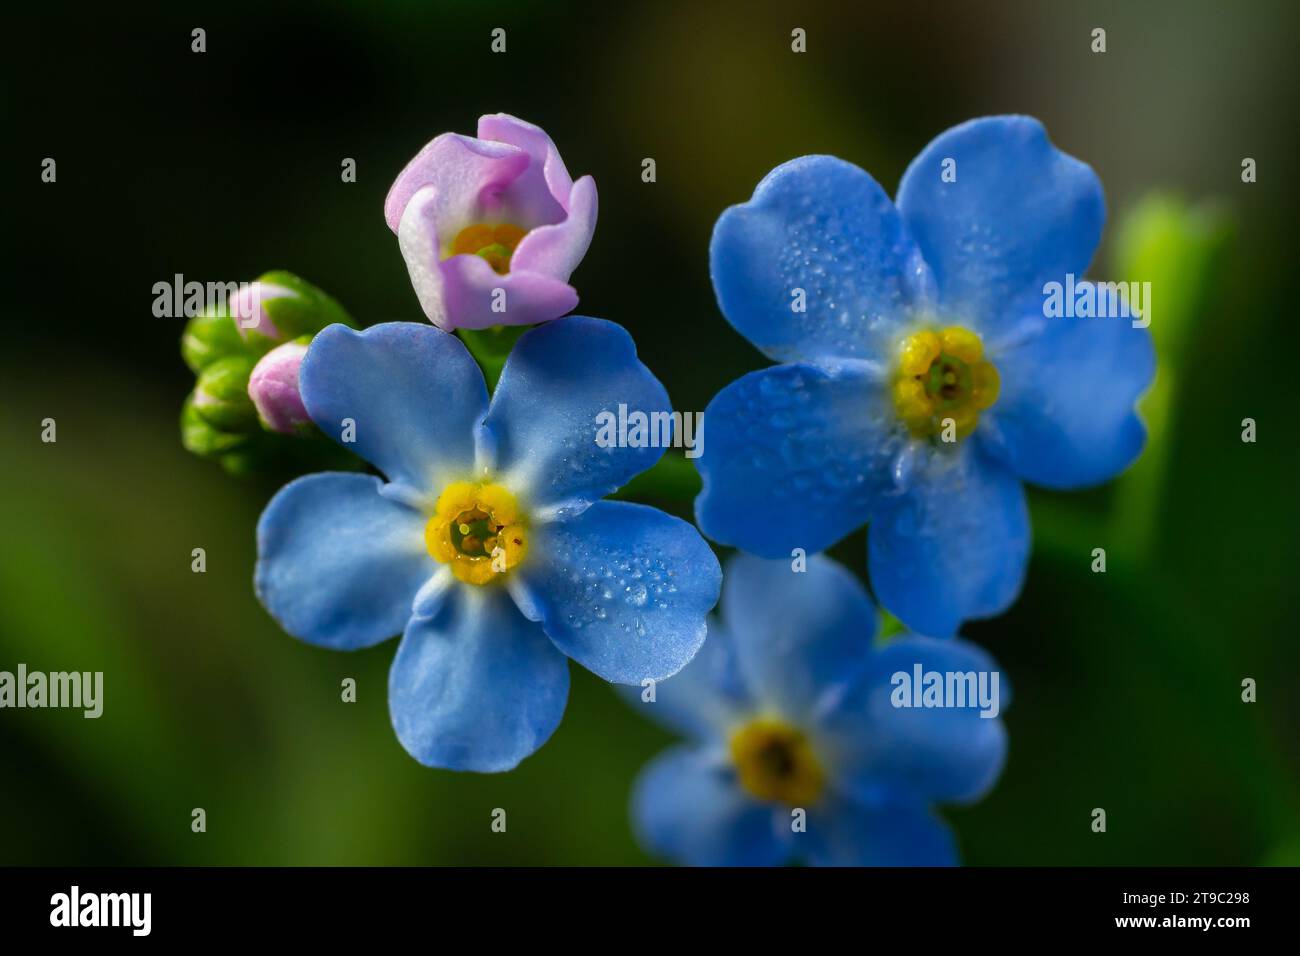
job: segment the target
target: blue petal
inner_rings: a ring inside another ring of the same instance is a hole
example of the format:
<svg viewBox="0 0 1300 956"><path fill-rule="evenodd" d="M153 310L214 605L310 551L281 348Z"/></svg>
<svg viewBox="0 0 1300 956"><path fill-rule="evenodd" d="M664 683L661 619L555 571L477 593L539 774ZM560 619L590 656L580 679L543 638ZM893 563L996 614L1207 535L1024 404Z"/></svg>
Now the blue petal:
<svg viewBox="0 0 1300 956"><path fill-rule="evenodd" d="M672 410L664 387L637 357L633 340L619 325L598 319L573 316L544 324L524 334L509 354L483 427L495 447L496 466L510 486L525 489L531 507L560 506L574 510L609 493L654 464L664 452L661 447L603 447L597 443L604 412L617 417L622 405L628 413L667 414Z"/></svg>
<svg viewBox="0 0 1300 956"><path fill-rule="evenodd" d="M760 350L777 361L878 357L884 353L891 336L925 297L926 269L892 202L874 179L860 168L831 156L805 156L776 167L758 186L750 202L727 209L716 224L710 248L711 272L720 307L730 323ZM799 312L796 290L803 290L805 310Z"/></svg>
<svg viewBox="0 0 1300 956"><path fill-rule="evenodd" d="M1104 199L1100 182L1090 167L1054 148L1040 122L1026 116L1001 116L973 120L948 130L929 143L906 170L898 192L898 208L935 277L945 320L973 326L981 334L994 333L1025 314L1042 313L1044 283L1063 280L1068 272L1082 279L1100 238L1105 217ZM955 181L944 182L946 160L955 160Z"/></svg>
<svg viewBox="0 0 1300 956"><path fill-rule="evenodd" d="M400 322L377 325L360 332L335 324L317 334L300 368L300 389L307 411L324 433L378 468L391 480L436 497L444 485L471 472L475 464L475 429L487 406L486 388L481 372L461 342L454 336L427 325ZM345 418L354 421L355 442L341 442Z"/></svg>
<svg viewBox="0 0 1300 956"><path fill-rule="evenodd" d="M1152 381L1155 370L1155 356L1149 329L1133 327L1131 318L1039 318L1041 333L994 357L1002 382L1000 399L990 411L989 447L1025 480L1052 488L1071 489L1103 482L1126 468L1141 453L1146 431L1133 406Z"/></svg>
<svg viewBox="0 0 1300 956"><path fill-rule="evenodd" d="M805 723L816 711L819 703L838 683L850 680L862 670L872 652L877 613L861 583L841 565L818 554L808 558L805 571L795 572L789 559L766 561L749 555L735 555L727 563L721 613L735 639L739 667L760 710L773 711L796 723Z"/></svg>
<svg viewBox="0 0 1300 956"><path fill-rule="evenodd" d="M383 482L374 476L345 473L320 473L302 477L286 485L271 499L258 522L255 590L265 607L288 633L310 643L345 650L367 647L402 632L411 616L414 597L438 569L426 549L423 536L425 519L418 511L380 494Z"/></svg>
<svg viewBox="0 0 1300 956"><path fill-rule="evenodd" d="M771 805L756 801L743 792L729 767L708 754L691 748L677 747L660 754L642 771L633 788L632 811L634 827L641 842L651 853L691 866L771 866L785 861L790 854L788 839L779 828L778 810Z"/></svg>
<svg viewBox="0 0 1300 956"><path fill-rule="evenodd" d="M1023 487L1015 474L968 443L960 449L935 449L921 466L910 491L873 516L868 538L870 579L878 601L914 632L939 637L951 635L964 619L991 616L1002 612L1015 600L1023 583L1031 537Z"/></svg>
<svg viewBox="0 0 1300 956"><path fill-rule="evenodd" d="M645 679L661 680L677 672L695 655L706 635L705 615L717 602L722 575L716 558L692 525L650 507L624 502L597 502L575 517L535 528L527 560L519 569L526 594L520 605L528 616L538 620L559 649L602 678L616 683L639 684Z"/></svg>
<svg viewBox="0 0 1300 956"><path fill-rule="evenodd" d="M907 442L884 386L860 363L848 363L833 372L806 365L776 366L748 374L724 388L705 409L705 448L696 463L705 483L695 506L700 529L713 540L768 558L789 557L795 547L811 553L823 550L864 524L878 498L893 485L893 461Z"/></svg>
<svg viewBox="0 0 1300 956"><path fill-rule="evenodd" d="M869 807L839 801L809 809L806 842L795 847L812 864L820 866L951 866L958 862L953 836L944 823L923 806L910 803L898 803Z"/></svg>
<svg viewBox="0 0 1300 956"><path fill-rule="evenodd" d="M983 796L997 780L1006 758L1007 736L1000 714L1010 705L1010 689L993 660L983 650L965 641L910 637L894 639L871 658L869 667L819 724L819 737L826 750L826 763L839 789L861 798L893 792L932 802L973 801ZM986 718L978 701L978 682L964 707L909 707L925 684L916 685L914 668L919 664L922 673L973 674L977 683L983 673L990 700ZM906 675L906 680L893 681L896 674Z"/></svg>
<svg viewBox="0 0 1300 956"><path fill-rule="evenodd" d="M394 729L404 748L423 765L463 771L496 772L509 770L542 746L561 722L569 686L568 663L536 625L523 617L501 587L456 587L435 617L411 621L392 665L389 682L389 706Z"/></svg>
<svg viewBox="0 0 1300 956"><path fill-rule="evenodd" d="M637 686L620 686L620 693L641 715L653 720L671 730L700 742L717 742L725 739L733 726L753 709L753 703L739 673L733 638L715 617L709 617L707 637L695 657L675 675L655 684L653 699L646 699L648 688Z"/></svg>

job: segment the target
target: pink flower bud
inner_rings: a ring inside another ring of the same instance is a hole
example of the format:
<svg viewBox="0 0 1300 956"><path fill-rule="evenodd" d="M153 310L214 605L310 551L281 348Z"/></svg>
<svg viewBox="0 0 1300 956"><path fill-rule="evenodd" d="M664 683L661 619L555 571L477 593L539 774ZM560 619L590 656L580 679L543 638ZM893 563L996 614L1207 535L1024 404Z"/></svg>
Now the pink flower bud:
<svg viewBox="0 0 1300 956"><path fill-rule="evenodd" d="M231 313L240 336L247 339L250 333L255 331L268 338L280 340L283 336L271 320L264 307L265 303L273 299L295 295L293 291L284 287L262 282L253 282L241 287L239 293L231 305Z"/></svg>
<svg viewBox="0 0 1300 956"><path fill-rule="evenodd" d="M309 424L311 420L300 395L298 386L299 366L309 347L305 344L290 342L276 347L262 357L253 369L248 381L248 392L263 423L271 430L286 434L293 434L303 425Z"/></svg>

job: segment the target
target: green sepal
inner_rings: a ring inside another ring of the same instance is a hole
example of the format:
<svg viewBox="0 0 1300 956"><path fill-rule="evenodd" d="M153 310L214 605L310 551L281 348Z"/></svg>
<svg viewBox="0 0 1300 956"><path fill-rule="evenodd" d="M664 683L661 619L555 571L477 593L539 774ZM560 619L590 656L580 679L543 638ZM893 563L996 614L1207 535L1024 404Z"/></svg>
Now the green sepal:
<svg viewBox="0 0 1300 956"><path fill-rule="evenodd" d="M249 441L247 435L222 431L208 421L200 414L194 402L194 396L192 392L186 399L181 412L181 426L182 444L189 451L201 457L214 458L230 453Z"/></svg>
<svg viewBox="0 0 1300 956"><path fill-rule="evenodd" d="M247 347L240 335L233 319L227 314L203 314L192 317L186 324L181 340L181 354L188 367L197 374L213 362L230 355L246 353Z"/></svg>
<svg viewBox="0 0 1300 956"><path fill-rule="evenodd" d="M257 359L249 355L228 355L209 363L199 375L195 390L194 408L201 418L218 429L228 432L251 427L257 422L256 410L248 394L248 380Z"/></svg>
<svg viewBox="0 0 1300 956"><path fill-rule="evenodd" d="M275 270L264 274L256 281L289 289L296 295L265 300L261 305L284 340L295 339L305 335L312 336L328 325L340 323L352 328L359 327L337 301L319 289L294 274L281 270Z"/></svg>
<svg viewBox="0 0 1300 956"><path fill-rule="evenodd" d="M191 394L185 401L181 415L182 444L190 452L201 457L217 461L228 473L237 476L275 472L288 475L324 471L355 471L364 469L364 463L312 426L306 426L296 435L290 436L255 428L238 431L225 431L213 425L200 414Z"/></svg>
<svg viewBox="0 0 1300 956"><path fill-rule="evenodd" d="M883 646L897 637L906 633L907 629L901 620L882 607L878 609L878 624L876 640L877 646Z"/></svg>

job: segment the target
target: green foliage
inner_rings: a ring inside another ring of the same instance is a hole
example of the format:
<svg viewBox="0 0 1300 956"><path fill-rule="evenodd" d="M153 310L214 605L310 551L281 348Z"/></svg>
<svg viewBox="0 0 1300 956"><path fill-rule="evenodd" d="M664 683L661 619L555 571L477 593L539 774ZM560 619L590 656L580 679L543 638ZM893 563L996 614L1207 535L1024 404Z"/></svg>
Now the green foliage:
<svg viewBox="0 0 1300 956"><path fill-rule="evenodd" d="M1136 553L1148 556L1157 537L1162 487L1170 478L1169 461L1176 414L1185 380L1188 353L1210 311L1221 306L1222 273L1233 232L1225 210L1214 204L1191 205L1167 195L1154 194L1141 201L1118 225L1114 276L1150 282L1154 301L1150 328L1157 354L1157 378L1138 406L1148 429L1147 444L1141 457L1118 482L1111 519L1114 528L1124 530L1125 546Z"/></svg>

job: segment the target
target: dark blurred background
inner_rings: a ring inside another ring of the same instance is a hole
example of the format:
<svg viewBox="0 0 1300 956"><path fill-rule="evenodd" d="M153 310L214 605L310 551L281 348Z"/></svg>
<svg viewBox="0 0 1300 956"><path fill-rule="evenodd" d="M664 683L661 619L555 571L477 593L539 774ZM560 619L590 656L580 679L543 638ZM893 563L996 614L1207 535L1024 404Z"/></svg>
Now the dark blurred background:
<svg viewBox="0 0 1300 956"><path fill-rule="evenodd" d="M831 152L867 168L891 193L910 158L935 134L972 116L1019 111L1041 117L1058 146L1094 165L1106 187L1110 222L1093 274L1142 281L1126 267L1151 262L1162 393L1147 457L1118 483L1083 495L1034 494L1036 551L1022 600L1005 616L967 629L998 658L1015 686L1006 774L983 803L947 812L969 864L1244 864L1300 862L1300 706L1297 702L1296 306L1284 283L1294 272L1297 6L1288 0L1224 3L507 3L225 4L207 11L160 2L82 11L49 3L6 14L6 335L0 351L0 669L105 671L105 713L94 721L75 711L0 710L0 863L430 863L623 864L647 862L630 834L626 799L636 771L670 739L576 666L568 715L550 743L510 775L480 776L422 769L399 747L388 721L385 678L395 643L349 655L314 649L284 635L251 592L255 518L284 476L236 480L180 448L177 417L193 379L176 352L182 322L151 315L155 281L238 281L284 267L332 292L361 323L422 318L381 205L393 177L424 142L443 130L472 133L480 113L506 111L544 126L574 175L594 174L602 203L596 239L574 279L583 312L624 323L680 410L700 410L724 383L766 363L718 314L707 273L712 222L775 165L802 153ZM1123 224L1155 207L1160 242L1125 250ZM863 533L833 551L862 574ZM190 573L191 548L207 548L207 574ZM1108 549L1107 574L1090 573L1092 548ZM342 678L357 678L358 703L340 703ZM507 54L489 52L490 30L507 29ZM1241 158L1258 160L1258 183L1241 183ZM42 158L57 159L57 184L40 182ZM1092 808L1107 809L1108 833L1090 831ZM57 419L57 444L39 441L43 418ZM191 808L206 808L207 833L191 833ZM508 833L489 830L494 807L508 810ZM807 30L807 54L790 52L792 28ZM1245 416L1258 421L1258 443L1239 440ZM190 52L192 28L207 30L207 53ZM1107 52L1090 52L1092 28L1107 29ZM357 160L358 182L339 181L344 157ZM656 159L658 182L641 182L642 158ZM1240 701L1245 677L1258 681L1258 703Z"/></svg>

